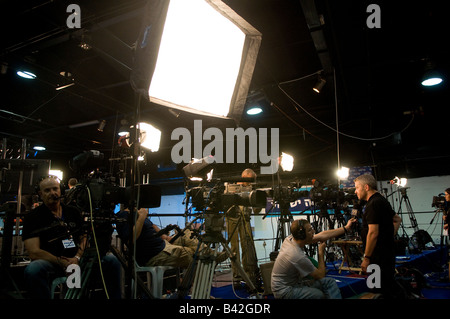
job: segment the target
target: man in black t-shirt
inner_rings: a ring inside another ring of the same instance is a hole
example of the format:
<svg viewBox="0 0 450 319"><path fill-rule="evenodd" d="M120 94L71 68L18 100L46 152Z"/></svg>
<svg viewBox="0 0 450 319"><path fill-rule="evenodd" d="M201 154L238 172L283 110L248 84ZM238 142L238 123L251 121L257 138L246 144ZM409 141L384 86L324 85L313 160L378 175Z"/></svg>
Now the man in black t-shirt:
<svg viewBox="0 0 450 319"><path fill-rule="evenodd" d="M117 217L127 220L127 222L121 222L116 224L116 229L120 238L127 244L135 240L136 250L136 254L135 259L139 266L156 266L160 265L184 268L188 268L189 264L193 261L193 256L199 246L199 241L191 236L191 231L186 229L183 235L178 238L173 243L170 243L171 237L164 234L160 237L155 236L160 229L148 219L148 210L144 208L140 208L136 213L130 214L128 207L118 212ZM130 219L133 225L130 230L128 222Z"/></svg>
<svg viewBox="0 0 450 319"><path fill-rule="evenodd" d="M78 264L83 254L86 243L86 236L82 232L82 219L80 211L77 208L61 204L61 190L59 181L55 176L50 176L40 181L39 186L39 195L44 203L28 213L24 218L23 224L22 239L32 261L26 268L24 273L29 292L32 298L50 298L50 283L56 277L65 275L65 269L71 264Z"/></svg>
<svg viewBox="0 0 450 319"><path fill-rule="evenodd" d="M365 252L364 258L361 264L361 268L365 273L369 264L375 264L380 267L381 277L380 281L382 286L378 289L374 289L374 292L382 293L385 298L392 298L395 266L394 237L397 232L400 225L401 219L393 210L390 204L377 190L377 182L373 176L365 174L360 176L355 179L355 192L359 200L363 200L367 202L363 210L362 221L362 230L361 234Z"/></svg>

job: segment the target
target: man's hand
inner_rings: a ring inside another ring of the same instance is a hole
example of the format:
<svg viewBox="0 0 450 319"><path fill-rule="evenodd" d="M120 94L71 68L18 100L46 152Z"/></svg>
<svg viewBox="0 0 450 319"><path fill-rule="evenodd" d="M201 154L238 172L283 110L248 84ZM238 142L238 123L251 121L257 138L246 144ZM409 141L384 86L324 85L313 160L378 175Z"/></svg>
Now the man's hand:
<svg viewBox="0 0 450 319"><path fill-rule="evenodd" d="M138 219L145 220L148 216L148 209L144 208L140 208L138 211Z"/></svg>
<svg viewBox="0 0 450 319"><path fill-rule="evenodd" d="M362 272L366 273L367 272L367 268L370 264L370 260L368 258L364 258L361 264L361 266Z"/></svg>
<svg viewBox="0 0 450 319"><path fill-rule="evenodd" d="M318 254L324 256L326 245L326 241L319 243L318 250Z"/></svg>
<svg viewBox="0 0 450 319"><path fill-rule="evenodd" d="M350 219L349 219L345 227L348 232L351 228L353 224L354 223L358 220L354 217Z"/></svg>

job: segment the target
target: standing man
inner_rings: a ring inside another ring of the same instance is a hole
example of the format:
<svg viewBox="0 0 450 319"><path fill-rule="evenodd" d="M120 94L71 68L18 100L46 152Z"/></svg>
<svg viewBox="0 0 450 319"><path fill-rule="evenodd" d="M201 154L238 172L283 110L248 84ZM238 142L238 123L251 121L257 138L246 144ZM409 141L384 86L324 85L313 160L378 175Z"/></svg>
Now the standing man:
<svg viewBox="0 0 450 319"><path fill-rule="evenodd" d="M402 219L395 213L390 204L377 190L377 183L375 179L372 175L365 174L358 177L354 180L355 184L355 192L358 198L367 202L363 210L361 235L365 251L364 258L361 264L361 268L365 273L369 264L377 264L380 268L381 276L380 280L381 286L374 289L374 292L381 293L384 298L393 298L395 263L394 237L398 230Z"/></svg>
<svg viewBox="0 0 450 319"><path fill-rule="evenodd" d="M261 282L260 271L257 262L257 255L250 223L252 210L258 213L261 209L235 205L231 210L227 212L226 221L229 240L231 246L230 249L235 258L231 263L233 275L233 286L237 289L241 288L240 282L242 279L238 267L235 263L241 263L244 270L254 285L257 289L261 289ZM241 177L246 178L252 178L256 181L256 173L251 169L247 168L241 173ZM240 183L244 186L248 186L251 184L247 182ZM242 250L242 257L241 257L239 245L241 246Z"/></svg>

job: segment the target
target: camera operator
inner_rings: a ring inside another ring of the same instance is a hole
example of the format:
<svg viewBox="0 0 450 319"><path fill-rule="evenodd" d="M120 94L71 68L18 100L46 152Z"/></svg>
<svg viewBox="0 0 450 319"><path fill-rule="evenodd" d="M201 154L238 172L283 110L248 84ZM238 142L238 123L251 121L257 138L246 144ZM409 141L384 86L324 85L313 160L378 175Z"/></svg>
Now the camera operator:
<svg viewBox="0 0 450 319"><path fill-rule="evenodd" d="M291 234L283 242L273 268L271 280L271 288L276 299L341 299L342 297L338 286L334 278L326 277L325 255L326 241L332 238L341 236L351 230L352 224L356 219L352 218L348 222L345 227L323 231L317 234L308 220L304 219L297 219L292 222L290 230ZM316 267L304 251L305 245L319 243L318 254L318 266Z"/></svg>
<svg viewBox="0 0 450 319"><path fill-rule="evenodd" d="M226 219L227 231L229 238L231 252L235 257L235 259L231 261L233 276L233 285L235 289L243 288L239 282L243 280L240 275L236 263L242 263L242 267L249 277L255 287L259 290L261 287L261 282L260 271L257 262L257 256L250 223L252 210L251 207L239 206L234 206L231 210L227 212ZM241 177L246 178L252 178L256 180L256 173L251 169L247 168L241 173ZM262 209L253 207L253 211L257 213ZM251 184L247 182L240 183L244 186L248 186ZM239 243L242 249L242 257L241 259Z"/></svg>
<svg viewBox="0 0 450 319"><path fill-rule="evenodd" d="M358 177L354 180L356 189L355 192L359 199L367 202L363 209L362 222L362 239L365 251L364 259L361 264L362 271L366 272L369 264L375 264L380 267L381 275L380 282L382 287L373 289L375 293L381 293L384 298L393 298L395 262L395 253L394 238L400 226L401 219L395 212L387 200L377 190L377 183L375 179L372 175L365 174Z"/></svg>
<svg viewBox="0 0 450 319"><path fill-rule="evenodd" d="M61 204L61 192L60 181L54 176L49 176L42 179L38 184L39 191L38 192L43 202L43 204L35 208L24 217L22 239L32 261L25 269L25 281L28 285L29 291L32 298L37 298L50 299L50 287L49 285L54 278L65 275L65 269L71 264L77 264L83 255L86 243L86 235L81 231L82 227L82 220L80 211L76 208Z"/></svg>
<svg viewBox="0 0 450 319"><path fill-rule="evenodd" d="M184 268L188 268L193 259L193 256L198 247L198 240L191 236L191 231L186 229L183 235L178 238L172 243L169 242L171 238L167 235L155 236L161 230L148 219L148 210L144 208L137 209L137 215L131 214L129 208L123 206L117 217L127 220L131 217L133 223L132 234L130 231L128 222L123 222L117 223L116 228L119 236L127 245L136 236L136 254L135 259L139 266L158 266L158 265L179 267Z"/></svg>
<svg viewBox="0 0 450 319"><path fill-rule="evenodd" d="M47 176L38 183L39 195L44 202L25 216L23 226L22 239L32 261L26 268L24 273L25 281L28 285L31 298L50 299L50 284L54 278L65 276L65 269L72 264L79 264L87 246L87 236L84 230L81 212L76 206L66 205L61 202L61 195L62 187L58 178L54 176ZM101 260L109 299L121 299L121 264L114 255L104 255Z"/></svg>

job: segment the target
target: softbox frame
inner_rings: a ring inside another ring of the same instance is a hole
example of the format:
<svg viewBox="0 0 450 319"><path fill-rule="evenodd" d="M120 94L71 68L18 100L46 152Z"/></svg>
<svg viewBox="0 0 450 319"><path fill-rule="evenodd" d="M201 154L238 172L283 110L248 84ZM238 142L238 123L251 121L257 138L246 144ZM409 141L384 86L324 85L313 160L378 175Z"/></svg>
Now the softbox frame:
<svg viewBox="0 0 450 319"><path fill-rule="evenodd" d="M135 91L143 96L149 101L156 104L196 114L232 119L239 125L245 106L248 92L262 39L262 34L220 0L204 0L210 5L238 27L245 35L245 39L242 53L242 57L239 72L231 101L228 115L225 117L197 110L187 106L180 105L154 97L149 96L148 90L155 70L164 27L169 7L170 0L149 0L144 10L143 22L136 45L135 52L134 64L130 79L131 85Z"/></svg>

